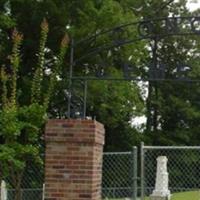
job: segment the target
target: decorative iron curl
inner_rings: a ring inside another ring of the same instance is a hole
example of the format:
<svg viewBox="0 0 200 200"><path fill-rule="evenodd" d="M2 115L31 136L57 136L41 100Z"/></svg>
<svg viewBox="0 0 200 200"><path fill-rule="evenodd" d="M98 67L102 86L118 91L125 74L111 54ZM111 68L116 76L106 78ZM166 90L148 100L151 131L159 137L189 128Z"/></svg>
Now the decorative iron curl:
<svg viewBox="0 0 200 200"><path fill-rule="evenodd" d="M153 56L152 61L147 65L148 71L146 76L141 76L142 73L136 64L125 61L121 61L121 68L123 76L120 78L109 76L106 71L108 66L105 62L99 63L93 75L86 73L79 75L75 75L73 72L74 67L90 57L92 57L100 53L122 47L129 44L133 44L142 40L157 41L166 37L179 36L200 35L200 17L194 16L190 17L179 17L159 18L130 23L115 27L111 29L96 33L88 38L75 42L71 42L71 56L69 77L70 81L69 91L70 91L68 107L69 113L68 117L76 117L77 113L81 117L86 117L87 80L113 80L120 81L124 80L145 81L175 81L200 82L199 78L194 80L188 77L191 70L191 67L180 62L175 66L171 77L166 76L167 64L160 61L155 61L156 52ZM85 95L73 96L74 90L72 82L81 80L84 81L83 94ZM85 44L87 45L89 50L83 48L83 55L78 58L74 58L74 52L77 48L81 49ZM132 37L126 34L131 27L135 31L135 35ZM108 37L109 41L102 42L104 37Z"/></svg>

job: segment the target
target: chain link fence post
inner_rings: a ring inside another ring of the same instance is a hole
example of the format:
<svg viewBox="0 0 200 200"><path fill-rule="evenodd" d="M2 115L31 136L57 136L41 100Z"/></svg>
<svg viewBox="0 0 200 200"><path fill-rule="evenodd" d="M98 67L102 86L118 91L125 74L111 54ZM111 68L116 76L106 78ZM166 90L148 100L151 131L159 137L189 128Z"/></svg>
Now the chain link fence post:
<svg viewBox="0 0 200 200"><path fill-rule="evenodd" d="M133 166L132 164L133 168L133 189L132 198L133 200L137 200L137 189L138 191L137 184L137 155L138 153L137 148L135 145L132 150L133 157L132 155L133 162Z"/></svg>
<svg viewBox="0 0 200 200"><path fill-rule="evenodd" d="M144 200L144 142L141 142L140 152L141 156L141 171L140 169L141 173L140 175L142 176L140 177L141 183L141 200Z"/></svg>

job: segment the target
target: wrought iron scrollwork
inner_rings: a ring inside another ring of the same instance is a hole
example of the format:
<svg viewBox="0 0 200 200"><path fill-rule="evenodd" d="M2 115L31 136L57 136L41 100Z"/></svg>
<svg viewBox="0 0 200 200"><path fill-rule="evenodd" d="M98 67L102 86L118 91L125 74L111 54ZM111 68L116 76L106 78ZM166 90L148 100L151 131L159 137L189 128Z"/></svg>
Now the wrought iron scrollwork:
<svg viewBox="0 0 200 200"><path fill-rule="evenodd" d="M113 40L113 44L116 46L121 46L125 41L124 35L125 29L122 27L118 27L114 28L112 32L111 37Z"/></svg>
<svg viewBox="0 0 200 200"><path fill-rule="evenodd" d="M182 35L189 34L200 34L200 17L173 17L169 18L163 18L155 20L148 20L138 23L138 33L141 38L151 38L159 35L160 36L174 35L178 34ZM157 31L157 29L159 26L159 31Z"/></svg>
<svg viewBox="0 0 200 200"><path fill-rule="evenodd" d="M106 70L108 67L108 65L105 60L101 59L100 60L98 64L96 64L95 69L95 76L98 78L106 78L104 77L108 76L108 74Z"/></svg>
<svg viewBox="0 0 200 200"><path fill-rule="evenodd" d="M168 80L191 81L191 78L189 76L189 72L191 71L191 67L189 65L181 63L177 63L174 70L173 71L170 77L166 76L167 68L168 70L167 64L159 63L158 64L156 67L152 64L150 64L149 69L149 76L148 80Z"/></svg>
<svg viewBox="0 0 200 200"><path fill-rule="evenodd" d="M124 79L138 79L136 78L140 75L139 73L139 69L133 64L129 62L125 62L122 64L123 70L123 75Z"/></svg>
<svg viewBox="0 0 200 200"><path fill-rule="evenodd" d="M200 17L193 17L195 18L191 19L191 29L194 33L199 34L200 34Z"/></svg>
<svg viewBox="0 0 200 200"><path fill-rule="evenodd" d="M85 118L86 112L85 114L85 109L86 97L85 90L87 86L86 85L86 81L80 80L73 80L72 82L70 94L71 95L70 110L70 117L75 118Z"/></svg>
<svg viewBox="0 0 200 200"><path fill-rule="evenodd" d="M162 63L158 63L156 67L154 64L150 64L149 67L149 78L147 79L152 80L164 80L165 78L165 73L166 65Z"/></svg>
<svg viewBox="0 0 200 200"><path fill-rule="evenodd" d="M173 66L169 68L168 64L165 59L157 58L157 46L160 40L167 36L196 35L200 35L200 17L193 16L195 17L175 17L152 19L122 25L111 29L96 33L90 37L71 45L71 52L69 84L70 91L68 107L69 112L68 117L85 117L86 115L87 80L124 80L147 81L185 81L187 82L196 81L200 82L200 80L192 80L190 74L192 67L182 63L178 62ZM121 73L117 74L117 77L110 72L110 66L113 66L113 60L106 57L106 51L115 51L116 54L122 50L122 46L133 43L137 45L140 40L147 40L149 45L153 40L154 47L152 48L148 59L140 59L143 61L127 60L123 60L123 58L118 57L116 63L118 70L120 66ZM74 48L79 48L83 54L81 57L74 59ZM89 65L88 58L92 59L92 65L88 66L88 71L81 68L85 64ZM78 75L76 75L73 71L75 67L79 68ZM86 43L89 48L86 50L82 48ZM130 29L133 29L133 35L128 34ZM145 62L150 59L151 59L150 64ZM109 64L110 60L112 64ZM132 64L134 63L140 63L138 64ZM173 67L174 71L171 71Z"/></svg>
<svg viewBox="0 0 200 200"><path fill-rule="evenodd" d="M164 20L166 22L164 23L165 27L166 33L171 34L175 34L179 33L180 29L179 24L179 20L176 18L168 18Z"/></svg>
<svg viewBox="0 0 200 200"><path fill-rule="evenodd" d="M189 65L181 63L178 63L177 66L176 74L176 78L180 80L190 81L191 79L189 77L189 72L191 71L191 67Z"/></svg>
<svg viewBox="0 0 200 200"><path fill-rule="evenodd" d="M141 38L146 37L147 37L151 36L154 30L154 26L152 22L150 21L143 21L145 22L140 22L138 25L138 33Z"/></svg>

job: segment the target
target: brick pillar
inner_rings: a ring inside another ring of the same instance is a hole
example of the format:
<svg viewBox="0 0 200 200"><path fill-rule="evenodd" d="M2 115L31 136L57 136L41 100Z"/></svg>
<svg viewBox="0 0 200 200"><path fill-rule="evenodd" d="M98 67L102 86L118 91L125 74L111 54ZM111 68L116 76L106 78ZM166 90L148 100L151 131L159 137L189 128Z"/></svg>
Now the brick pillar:
<svg viewBox="0 0 200 200"><path fill-rule="evenodd" d="M49 120L46 126L45 135L46 146L45 163L45 200L101 200L101 188L102 166L102 158L104 139L104 128L102 124L92 120L78 120L56 119L54 120Z"/></svg>

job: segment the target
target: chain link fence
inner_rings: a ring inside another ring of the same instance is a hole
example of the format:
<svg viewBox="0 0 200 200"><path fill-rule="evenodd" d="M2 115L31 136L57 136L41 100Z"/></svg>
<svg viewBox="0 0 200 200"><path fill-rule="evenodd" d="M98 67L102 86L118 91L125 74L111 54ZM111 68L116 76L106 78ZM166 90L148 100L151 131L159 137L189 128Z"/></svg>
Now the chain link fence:
<svg viewBox="0 0 200 200"><path fill-rule="evenodd" d="M167 167L169 175L169 187L171 194L172 192L172 197L179 193L179 196L183 196L182 198L178 198L184 200L184 195L191 195L192 200L200 200L200 191L199 193L200 185L200 147L192 147L184 146L186 147L160 146L141 146L141 174L142 200L147 196L149 196L153 191L155 186L157 158L159 156L166 156L168 160Z"/></svg>
<svg viewBox="0 0 200 200"><path fill-rule="evenodd" d="M157 158L159 156L165 156L169 159L167 165L169 176L169 188L172 194L172 200L176 200L175 195L173 194L179 193L181 197L178 200L184 199L184 194L191 194L191 200L200 200L200 147L194 147L152 146L147 146L141 145L140 157L137 157L137 149L135 146L132 152L126 152L104 153L103 156L102 183L102 198L108 200L123 200L127 198L134 200L138 199L140 195L142 200L146 199L153 191L155 186ZM23 177L21 188L22 194L22 200L42 200L44 177L44 166L36 166L31 161L28 165ZM15 191L11 179L7 179L6 181L8 188L8 200L14 200ZM141 183L141 187L137 186L138 177L140 177Z"/></svg>
<svg viewBox="0 0 200 200"><path fill-rule="evenodd" d="M130 198L136 200L137 192L137 149L138 148L134 147L132 152L127 152L105 153L103 155L103 159L102 182L102 199L119 199ZM44 166L36 166L30 161L27 166L26 170L24 174L21 186L21 200L42 200L43 193L44 173ZM9 177L6 182L8 189L8 200L14 200L15 190L13 189L13 185L12 181Z"/></svg>
<svg viewBox="0 0 200 200"><path fill-rule="evenodd" d="M130 199L136 200L137 194L137 148L135 147L132 152L126 152L108 153L104 153L103 158L103 164L102 185L102 198L105 199L117 199L132 198Z"/></svg>
<svg viewBox="0 0 200 200"><path fill-rule="evenodd" d="M42 200L43 193L43 189L41 188L28 188L26 189L21 189L21 200ZM6 200L14 200L15 190L13 189L8 189L8 197L7 197L8 199Z"/></svg>
<svg viewBox="0 0 200 200"><path fill-rule="evenodd" d="M21 200L42 200L43 191L44 175L44 165L41 165L39 166L35 164L30 160L27 164L27 166L23 175L22 181L21 184ZM7 191L8 196L7 197L8 199L6 200L14 200L15 192L13 181L10 176L4 181L6 181ZM40 157L43 159L44 158L44 154Z"/></svg>

